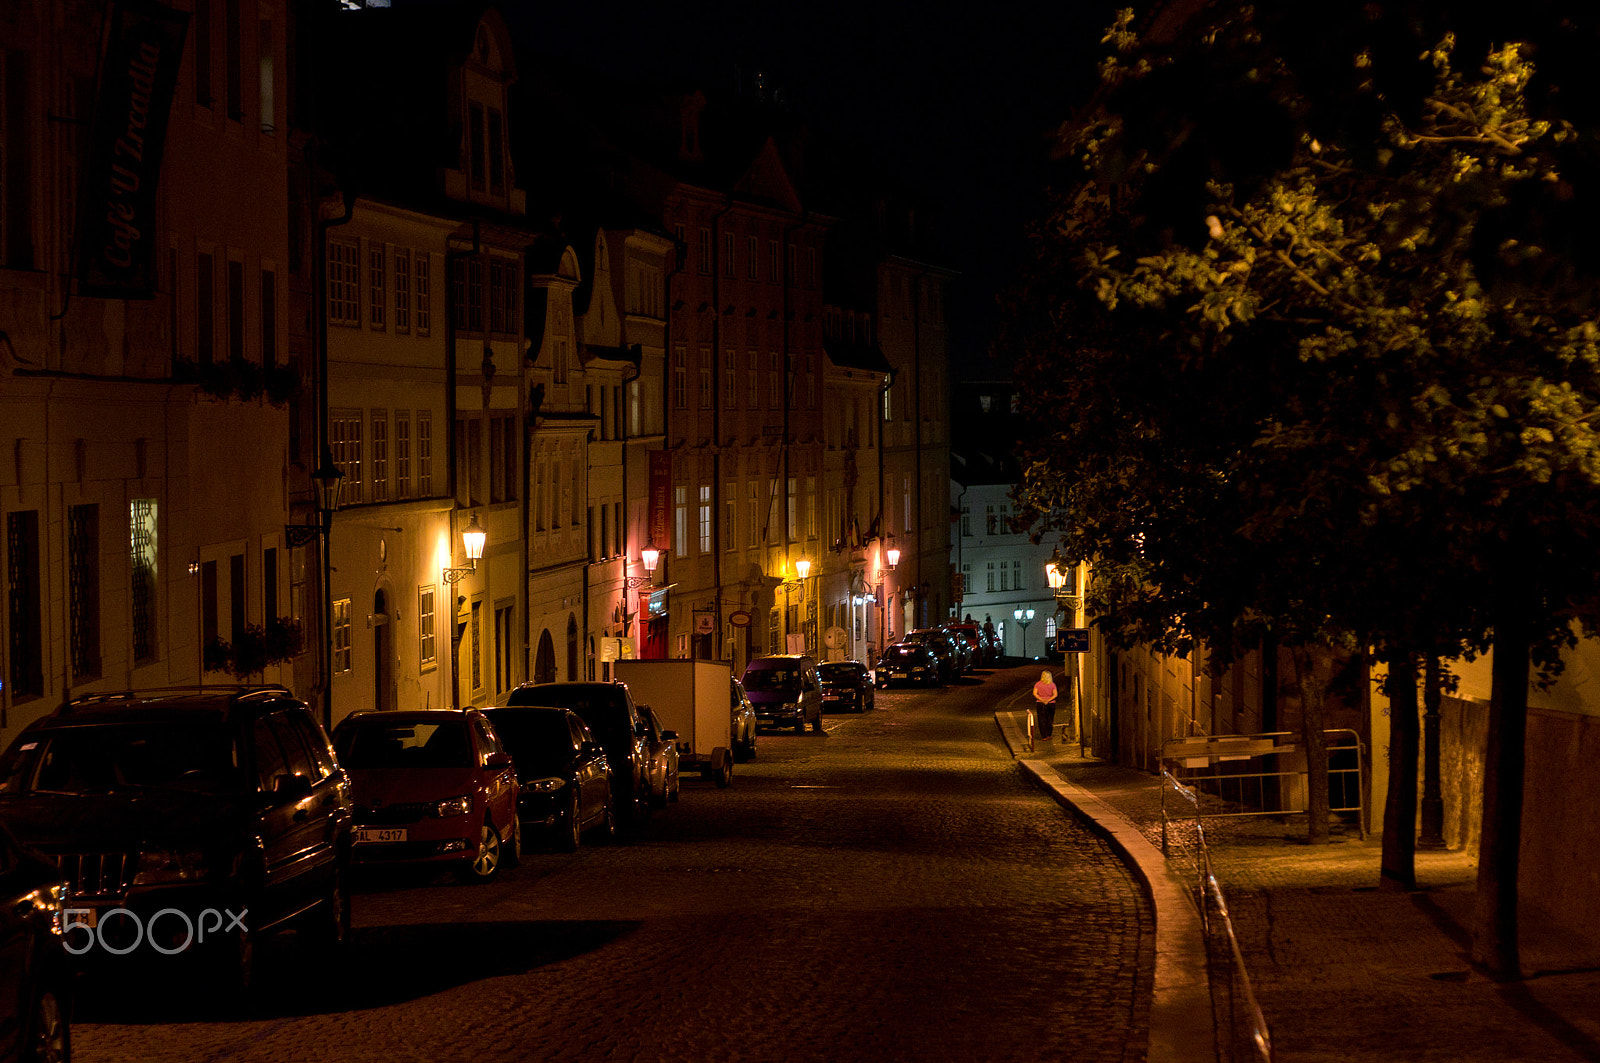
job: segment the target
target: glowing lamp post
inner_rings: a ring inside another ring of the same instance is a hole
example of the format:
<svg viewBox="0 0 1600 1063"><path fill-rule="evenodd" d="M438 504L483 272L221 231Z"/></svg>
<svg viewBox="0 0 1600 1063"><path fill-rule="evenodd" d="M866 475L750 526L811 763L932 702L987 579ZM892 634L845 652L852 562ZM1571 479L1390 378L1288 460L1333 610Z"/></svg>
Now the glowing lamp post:
<svg viewBox="0 0 1600 1063"><path fill-rule="evenodd" d="M1035 617L1035 610L1031 608L1018 608L1013 611L1013 617L1022 629L1021 648L1021 656L1026 657L1026 629Z"/></svg>

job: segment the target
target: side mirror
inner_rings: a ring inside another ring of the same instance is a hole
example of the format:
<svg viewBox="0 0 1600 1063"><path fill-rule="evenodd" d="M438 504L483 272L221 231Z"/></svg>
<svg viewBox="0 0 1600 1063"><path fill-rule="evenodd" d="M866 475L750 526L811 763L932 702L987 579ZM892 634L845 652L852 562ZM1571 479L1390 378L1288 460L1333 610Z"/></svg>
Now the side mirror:
<svg viewBox="0 0 1600 1063"><path fill-rule="evenodd" d="M600 752L601 748L598 744L592 741L585 740L580 743L577 751L579 758L586 758L595 756Z"/></svg>
<svg viewBox="0 0 1600 1063"><path fill-rule="evenodd" d="M308 776L284 773L273 778L272 796L279 802L301 799L311 794L313 787L311 780Z"/></svg>
<svg viewBox="0 0 1600 1063"><path fill-rule="evenodd" d="M513 760L510 754L503 752L492 752L485 759L485 766L490 769L502 769L512 767Z"/></svg>
<svg viewBox="0 0 1600 1063"><path fill-rule="evenodd" d="M674 730L669 729L664 731L660 734L663 741L674 742L677 740L678 736Z"/></svg>

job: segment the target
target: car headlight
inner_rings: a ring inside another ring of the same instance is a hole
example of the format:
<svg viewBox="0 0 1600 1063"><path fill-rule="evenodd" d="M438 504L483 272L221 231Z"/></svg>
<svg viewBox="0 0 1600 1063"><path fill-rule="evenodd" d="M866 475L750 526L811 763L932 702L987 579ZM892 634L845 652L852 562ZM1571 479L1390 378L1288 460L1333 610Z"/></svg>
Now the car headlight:
<svg viewBox="0 0 1600 1063"><path fill-rule="evenodd" d="M793 712L798 710L799 706L798 702L784 702L781 707L781 711L788 712Z"/></svg>
<svg viewBox="0 0 1600 1063"><path fill-rule="evenodd" d="M205 855L199 850L174 850L152 849L140 853L132 885L145 885L195 881L203 879L206 875Z"/></svg>
<svg viewBox="0 0 1600 1063"><path fill-rule="evenodd" d="M433 807L431 814L440 818L470 814L472 810L472 795L460 795L437 802Z"/></svg>
<svg viewBox="0 0 1600 1063"><path fill-rule="evenodd" d="M525 791L547 794L558 791L566 785L566 779L550 777L552 778L543 778L524 783L522 787Z"/></svg>

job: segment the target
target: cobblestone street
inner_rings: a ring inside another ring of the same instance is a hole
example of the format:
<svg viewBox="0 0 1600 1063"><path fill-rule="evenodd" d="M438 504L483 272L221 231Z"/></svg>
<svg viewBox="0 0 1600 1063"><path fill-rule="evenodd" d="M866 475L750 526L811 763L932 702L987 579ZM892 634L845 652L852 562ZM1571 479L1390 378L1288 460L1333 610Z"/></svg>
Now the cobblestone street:
<svg viewBox="0 0 1600 1063"><path fill-rule="evenodd" d="M282 1060L1070 1060L1127 1063L1144 1058L1152 919L1138 886L1110 849L1022 776L996 737L993 712L1036 674L1016 668L980 675L939 691L880 691L875 713L827 717L827 734L762 733L757 760L739 766L730 790L686 777L681 800L615 845L586 844L575 856L535 850L488 887L390 877L364 879L355 899L356 933L344 968L305 976L293 938L274 943L258 1000L231 1012L161 971L133 987L90 984L73 1032L81 1061Z"/></svg>

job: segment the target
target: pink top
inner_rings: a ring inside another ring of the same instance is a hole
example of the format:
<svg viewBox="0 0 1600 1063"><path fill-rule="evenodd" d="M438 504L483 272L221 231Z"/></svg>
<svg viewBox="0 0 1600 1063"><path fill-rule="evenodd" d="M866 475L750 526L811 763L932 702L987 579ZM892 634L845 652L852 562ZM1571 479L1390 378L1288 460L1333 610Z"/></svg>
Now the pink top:
<svg viewBox="0 0 1600 1063"><path fill-rule="evenodd" d="M1041 680L1033 686L1033 695L1038 703L1046 703L1055 701L1057 696L1057 686L1052 682L1046 682Z"/></svg>

